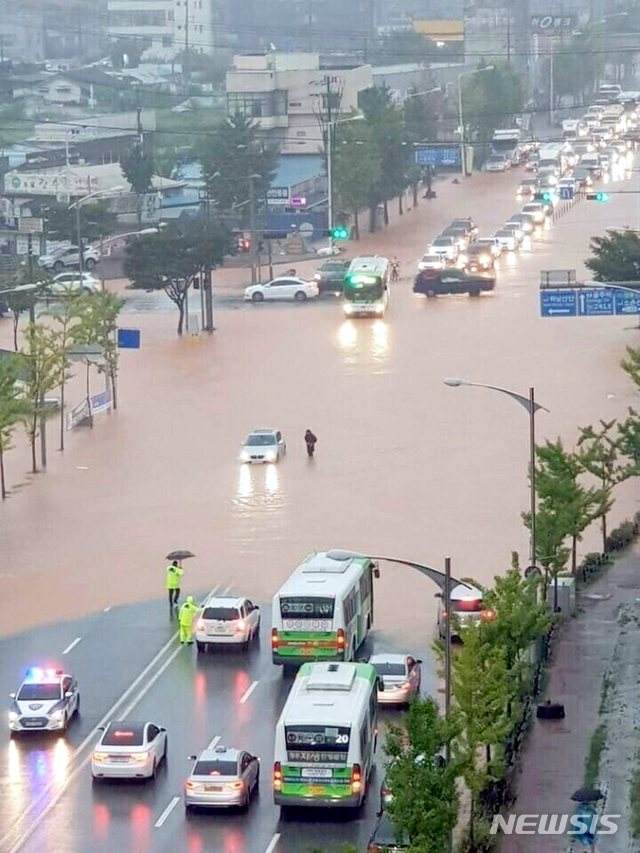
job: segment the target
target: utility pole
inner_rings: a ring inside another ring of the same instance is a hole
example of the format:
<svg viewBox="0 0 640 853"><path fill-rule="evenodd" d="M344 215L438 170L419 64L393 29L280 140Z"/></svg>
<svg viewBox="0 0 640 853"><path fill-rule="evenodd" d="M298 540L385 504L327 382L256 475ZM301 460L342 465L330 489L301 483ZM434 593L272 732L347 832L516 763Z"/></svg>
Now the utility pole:
<svg viewBox="0 0 640 853"><path fill-rule="evenodd" d="M29 283L32 283L33 273L33 256L32 235L28 234L28 265ZM30 323L35 323L35 297L32 296L29 301L29 319Z"/></svg>
<svg viewBox="0 0 640 853"><path fill-rule="evenodd" d="M445 670L444 674L445 678L445 720L450 721L451 701L451 659L452 655L451 642L451 604L450 600L451 586L451 557L445 557L445 575L443 597L444 612L446 613L445 624ZM452 831L448 832L447 853L451 853L453 846L453 838ZM447 739L445 754L445 759L448 766L451 758L450 743Z"/></svg>
<svg viewBox="0 0 640 853"><path fill-rule="evenodd" d="M210 266L208 264L204 278L204 287L205 315L204 330L210 333L214 331L213 305L212 282L212 275ZM206 239L209 239L210 223L210 182L207 180L206 189Z"/></svg>
<svg viewBox="0 0 640 853"><path fill-rule="evenodd" d="M327 148L327 195L329 246L331 252L333 245L332 231L333 227L333 175L332 164L333 142L332 94L330 77L327 73L326 79L327 119L326 148Z"/></svg>
<svg viewBox="0 0 640 853"><path fill-rule="evenodd" d="M256 218L255 187L254 179L261 177L252 173L249 177L250 229L250 245L251 267L251 283L256 284L256 249L257 245Z"/></svg>
<svg viewBox="0 0 640 853"><path fill-rule="evenodd" d="M187 95L189 83L189 0L185 0L185 47L183 63L183 73L185 92Z"/></svg>
<svg viewBox="0 0 640 853"><path fill-rule="evenodd" d="M143 135L143 131L141 119L141 105L140 88L138 85L136 88L136 106L137 126L138 144L142 150L144 140Z"/></svg>

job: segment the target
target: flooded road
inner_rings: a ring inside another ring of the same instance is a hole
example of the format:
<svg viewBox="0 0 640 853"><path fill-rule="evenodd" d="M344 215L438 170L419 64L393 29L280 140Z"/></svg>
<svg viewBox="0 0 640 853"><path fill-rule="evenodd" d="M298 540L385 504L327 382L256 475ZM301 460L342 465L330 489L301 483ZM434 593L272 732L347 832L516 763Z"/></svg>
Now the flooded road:
<svg viewBox="0 0 640 853"><path fill-rule="evenodd" d="M441 380L450 375L505 386L524 393L535 384L537 397L551 412L538 414L538 435L573 442L579 425L623 415L632 401L630 385L618 367L626 343L640 339L625 318L543 320L538 317L538 284L540 269L581 267L591 234L638 220L636 195L613 195L609 206L582 202L533 240L530 248L501 261L496 293L475 300L461 297L426 300L410 292L415 263L429 241L455 215L474 215L482 234L490 234L521 205L515 199L516 175L480 175L461 185L443 184L438 201L409 212L382 235L366 236L358 250L400 255L403 278L394 288L385 320L345 320L336 299L301 305L248 305L217 312L218 331L210 338L175 339L173 312L127 314L126 324L142 328L142 350L122 352L119 411L99 418L94 429L74 433L64 457L51 450L49 471L14 494L1 509L3 599L0 608L0 629L5 633L163 594L164 554L184 546L198 554L187 566L184 589L231 583L266 601L303 555L316 548L343 547L419 560L438 567L446 553L453 558L454 574L488 580L508 566L513 549L526 558L527 536L519 515L527 506L528 425L525 412L506 398L481 389L445 387ZM433 624L433 589L407 569L388 566L384 568L378 600L379 620L409 637ZM278 466L248 467L238 464L239 446L250 430L261 427L281 428L288 443L288 455ZM612 523L638 508L631 483L619 488ZM15 481L27 464L26 450L13 450L8 467ZM315 459L306 459L302 434L309 426L319 438ZM581 545L588 551L598 542L595 528ZM0 329L4 341L10 333L5 322ZM636 172L626 187L639 183Z"/></svg>

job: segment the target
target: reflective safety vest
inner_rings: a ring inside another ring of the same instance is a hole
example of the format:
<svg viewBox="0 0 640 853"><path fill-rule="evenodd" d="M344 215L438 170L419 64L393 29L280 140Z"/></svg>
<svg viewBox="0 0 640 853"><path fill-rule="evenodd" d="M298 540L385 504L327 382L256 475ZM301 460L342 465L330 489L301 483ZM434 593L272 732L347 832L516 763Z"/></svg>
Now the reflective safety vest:
<svg viewBox="0 0 640 853"><path fill-rule="evenodd" d="M190 626L195 616L199 609L196 604L185 602L181 607L179 613L179 623L183 626Z"/></svg>
<svg viewBox="0 0 640 853"><path fill-rule="evenodd" d="M184 570L178 566L169 565L167 568L166 579L166 587L168 590L173 589L178 589L180 586L180 579L184 572Z"/></svg>

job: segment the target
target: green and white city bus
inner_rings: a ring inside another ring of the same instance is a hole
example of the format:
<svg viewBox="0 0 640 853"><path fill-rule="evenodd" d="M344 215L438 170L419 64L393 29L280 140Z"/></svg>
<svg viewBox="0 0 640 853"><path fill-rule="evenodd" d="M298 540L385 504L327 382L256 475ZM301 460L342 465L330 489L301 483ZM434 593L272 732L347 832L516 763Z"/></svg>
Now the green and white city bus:
<svg viewBox="0 0 640 853"><path fill-rule="evenodd" d="M272 657L275 664L294 666L310 661L326 660L354 660L357 651L373 624L373 576L379 572L370 559L337 550L308 555L302 563L274 596L272 606Z"/></svg>
<svg viewBox="0 0 640 853"><path fill-rule="evenodd" d="M377 695L378 679L374 666L364 663L306 663L298 672L276 727L273 778L274 800L277 805L359 808L365 798L377 742Z"/></svg>
<svg viewBox="0 0 640 853"><path fill-rule="evenodd" d="M391 269L391 264L387 258L378 256L360 256L352 260L347 271L343 288L343 308L346 316L384 316L389 303L389 284Z"/></svg>

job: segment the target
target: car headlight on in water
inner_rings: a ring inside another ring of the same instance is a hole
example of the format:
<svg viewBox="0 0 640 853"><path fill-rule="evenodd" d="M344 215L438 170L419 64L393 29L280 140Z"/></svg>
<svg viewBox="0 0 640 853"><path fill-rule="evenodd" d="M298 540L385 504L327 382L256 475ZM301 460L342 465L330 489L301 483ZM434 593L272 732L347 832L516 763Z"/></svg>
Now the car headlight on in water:
<svg viewBox="0 0 640 853"><path fill-rule="evenodd" d="M345 314L349 314L353 313L354 309L354 305L348 303L344 305L344 310Z"/></svg>
<svg viewBox="0 0 640 853"><path fill-rule="evenodd" d="M241 453L241 460L244 461L249 461L250 457L250 455L249 451L245 450L244 449Z"/></svg>
<svg viewBox="0 0 640 853"><path fill-rule="evenodd" d="M480 255L479 260L481 263L485 264L490 262L490 258L488 254L484 254Z"/></svg>
<svg viewBox="0 0 640 853"><path fill-rule="evenodd" d="M64 711L60 709L60 710L53 711L50 716L51 720L56 722L62 720L64 716Z"/></svg>
<svg viewBox="0 0 640 853"><path fill-rule="evenodd" d="M375 312L380 313L384 310L384 308L383 303L379 302L374 304L373 308Z"/></svg>
<svg viewBox="0 0 640 853"><path fill-rule="evenodd" d="M13 711L9 711L8 713L8 717L9 723L13 723L17 722L19 717L18 713L17 713Z"/></svg>
<svg viewBox="0 0 640 853"><path fill-rule="evenodd" d="M267 451L266 455L265 453L265 458L269 461L275 461L277 457L277 455L276 451Z"/></svg>

